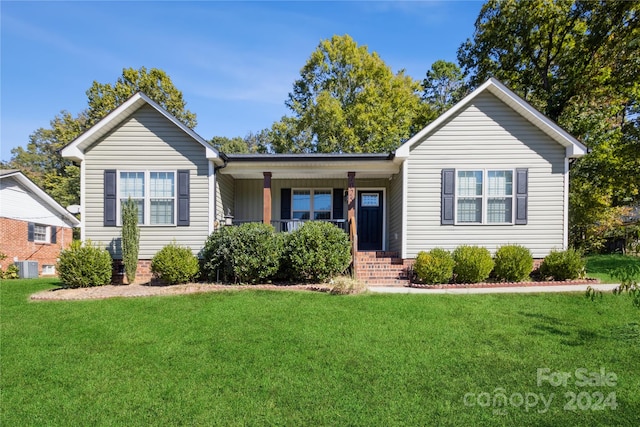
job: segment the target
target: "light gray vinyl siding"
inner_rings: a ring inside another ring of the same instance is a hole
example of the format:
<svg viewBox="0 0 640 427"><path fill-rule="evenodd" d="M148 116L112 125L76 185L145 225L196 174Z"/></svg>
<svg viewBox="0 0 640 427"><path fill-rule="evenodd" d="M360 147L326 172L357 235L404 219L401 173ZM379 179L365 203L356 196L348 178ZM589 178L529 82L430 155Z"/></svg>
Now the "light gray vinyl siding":
<svg viewBox="0 0 640 427"><path fill-rule="evenodd" d="M159 171L176 171L180 169L190 169L190 225L181 227L173 226L140 226L140 260L151 259L161 248L175 240L178 244L190 247L196 255L202 247L208 235L209 227L208 197L209 193L209 162L206 158L205 148L182 131L150 106L144 106L138 110L118 127L91 147L85 151L85 162L86 182L85 237L106 247L115 259L121 259L121 227L103 227L104 170L109 169L136 171L154 170Z"/></svg>
<svg viewBox="0 0 640 427"><path fill-rule="evenodd" d="M545 257L552 248L562 249L564 242L564 167L565 149L489 93L478 95L470 105L412 148L407 164L408 168L406 258L414 258L419 251L439 247L451 250L459 245L468 244L485 246L493 252L498 247L505 244L520 244L530 249L536 258ZM470 169L505 169L528 168L528 225L440 225L441 168Z"/></svg>
<svg viewBox="0 0 640 427"><path fill-rule="evenodd" d="M216 210L216 216L215 220L222 221L227 214L235 215L234 199L235 183L233 177L219 173L216 176L217 181Z"/></svg>
<svg viewBox="0 0 640 427"><path fill-rule="evenodd" d="M388 234L389 238L388 242L389 250L400 253L402 248L402 214L403 210L402 197L402 178L403 166L400 167L400 172L392 177L389 187L389 193L387 197L389 232Z"/></svg>
<svg viewBox="0 0 640 427"><path fill-rule="evenodd" d="M235 179L235 188L234 219L240 221L256 221L261 222L263 219L263 180L259 179Z"/></svg>

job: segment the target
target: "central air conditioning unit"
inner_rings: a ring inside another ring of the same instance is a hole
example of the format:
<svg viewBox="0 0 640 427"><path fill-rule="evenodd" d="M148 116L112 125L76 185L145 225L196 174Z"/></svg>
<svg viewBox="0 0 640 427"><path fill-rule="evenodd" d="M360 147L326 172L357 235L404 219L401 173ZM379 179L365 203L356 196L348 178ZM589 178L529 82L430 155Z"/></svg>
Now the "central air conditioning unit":
<svg viewBox="0 0 640 427"><path fill-rule="evenodd" d="M18 274L19 278L38 278L39 274L38 261L18 261L14 263L18 269Z"/></svg>

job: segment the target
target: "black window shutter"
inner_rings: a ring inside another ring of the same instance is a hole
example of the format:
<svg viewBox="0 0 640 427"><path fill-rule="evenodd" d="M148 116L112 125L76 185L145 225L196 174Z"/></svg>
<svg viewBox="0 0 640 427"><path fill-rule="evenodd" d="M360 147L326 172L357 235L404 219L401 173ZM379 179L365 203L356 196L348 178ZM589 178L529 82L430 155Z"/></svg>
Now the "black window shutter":
<svg viewBox="0 0 640 427"><path fill-rule="evenodd" d="M35 228L35 224L30 222L28 224L28 241L33 242L34 240Z"/></svg>
<svg viewBox="0 0 640 427"><path fill-rule="evenodd" d="M455 184L455 169L442 169L441 174L441 225L452 225L455 223L454 208Z"/></svg>
<svg viewBox="0 0 640 427"><path fill-rule="evenodd" d="M515 224L520 225L525 225L528 221L528 169L525 168L521 169L516 169L516 209Z"/></svg>
<svg viewBox="0 0 640 427"><path fill-rule="evenodd" d="M117 226L117 221L116 215L117 209L117 170L105 170L104 173L104 226Z"/></svg>
<svg viewBox="0 0 640 427"><path fill-rule="evenodd" d="M177 182L178 184L178 211L177 226L190 226L190 188L189 184L190 172L189 170L177 170L178 176Z"/></svg>
<svg viewBox="0 0 640 427"><path fill-rule="evenodd" d="M344 219L344 215L343 198L344 190L340 188L334 188L333 191L333 219Z"/></svg>
<svg viewBox="0 0 640 427"><path fill-rule="evenodd" d="M291 219L291 188L281 188L281 219L285 220L287 219Z"/></svg>
<svg viewBox="0 0 640 427"><path fill-rule="evenodd" d="M51 226L50 229L51 235L50 239L50 243L54 244L57 243L57 227L55 226Z"/></svg>

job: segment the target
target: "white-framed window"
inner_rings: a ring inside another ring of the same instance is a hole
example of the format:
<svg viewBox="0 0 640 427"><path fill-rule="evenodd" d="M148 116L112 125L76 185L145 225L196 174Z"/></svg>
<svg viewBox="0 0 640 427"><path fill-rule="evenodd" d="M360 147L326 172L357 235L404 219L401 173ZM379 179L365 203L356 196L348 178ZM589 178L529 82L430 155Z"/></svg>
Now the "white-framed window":
<svg viewBox="0 0 640 427"><path fill-rule="evenodd" d="M46 265L46 264L42 266L42 275L55 275L56 273L55 269L55 265Z"/></svg>
<svg viewBox="0 0 640 427"><path fill-rule="evenodd" d="M34 231L33 236L35 242L46 243L50 243L50 227L46 225L38 224L34 224L33 229Z"/></svg>
<svg viewBox="0 0 640 427"><path fill-rule="evenodd" d="M513 170L458 170L456 174L456 188L455 192L456 204L456 223L461 224L513 224L513 208L514 174Z"/></svg>
<svg viewBox="0 0 640 427"><path fill-rule="evenodd" d="M130 198L138 204L138 224L143 225L176 225L176 171L120 171L118 176L119 200L119 209L118 218L122 224L122 205Z"/></svg>
<svg viewBox="0 0 640 427"><path fill-rule="evenodd" d="M292 218L300 220L330 220L332 212L332 189L294 189L292 192Z"/></svg>

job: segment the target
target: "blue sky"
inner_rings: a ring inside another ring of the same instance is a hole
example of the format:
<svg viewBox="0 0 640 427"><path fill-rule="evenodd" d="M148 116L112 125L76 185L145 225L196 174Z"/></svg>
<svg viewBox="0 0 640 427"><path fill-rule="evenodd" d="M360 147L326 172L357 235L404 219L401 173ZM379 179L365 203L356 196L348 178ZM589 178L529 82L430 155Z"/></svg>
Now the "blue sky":
<svg viewBox="0 0 640 427"><path fill-rule="evenodd" d="M87 107L86 91L93 82L114 83L124 68L160 68L166 72L183 95L188 109L197 114L198 125L195 132L207 139L217 136L242 136L268 127L288 112L284 103L301 68L320 41L335 35L349 34L358 43L376 52L395 72L401 69L414 78L421 80L434 61L441 59L455 62L458 46L473 34L474 24L482 5L481 1L335 2L219 2L215 1L177 2L156 1L138 2L13 2L2 0L1 9L0 139L2 160L10 160L12 147L27 145L29 135L41 127L49 127L50 120L63 109L76 114Z"/></svg>

